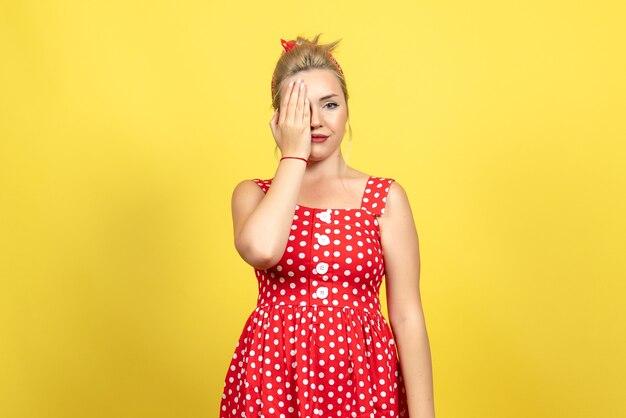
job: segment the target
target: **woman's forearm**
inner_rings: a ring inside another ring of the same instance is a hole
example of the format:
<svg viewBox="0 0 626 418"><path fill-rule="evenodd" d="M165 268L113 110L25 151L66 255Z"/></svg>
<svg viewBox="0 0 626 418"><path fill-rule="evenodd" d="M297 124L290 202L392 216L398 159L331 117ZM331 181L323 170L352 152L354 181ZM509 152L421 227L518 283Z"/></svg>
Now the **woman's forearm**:
<svg viewBox="0 0 626 418"><path fill-rule="evenodd" d="M272 181L272 185L263 199L249 217L240 234L236 239L236 246L241 249L239 253L256 254L256 259L263 259L264 263L257 263L259 268L267 268L278 263L286 247L298 197L306 165L303 161L292 159L287 159L280 162Z"/></svg>
<svg viewBox="0 0 626 418"><path fill-rule="evenodd" d="M423 314L397 323L391 323L392 330L398 351L400 365L406 392L410 418L435 418L434 404L432 363L429 342Z"/></svg>

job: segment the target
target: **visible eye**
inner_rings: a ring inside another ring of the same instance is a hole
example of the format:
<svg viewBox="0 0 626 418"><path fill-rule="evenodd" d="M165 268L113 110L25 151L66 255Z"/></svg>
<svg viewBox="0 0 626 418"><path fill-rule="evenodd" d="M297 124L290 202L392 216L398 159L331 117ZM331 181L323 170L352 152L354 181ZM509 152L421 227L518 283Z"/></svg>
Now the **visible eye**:
<svg viewBox="0 0 626 418"><path fill-rule="evenodd" d="M336 106L331 108L332 109L333 109L339 106L335 103L331 102L327 103L325 106L332 105Z"/></svg>

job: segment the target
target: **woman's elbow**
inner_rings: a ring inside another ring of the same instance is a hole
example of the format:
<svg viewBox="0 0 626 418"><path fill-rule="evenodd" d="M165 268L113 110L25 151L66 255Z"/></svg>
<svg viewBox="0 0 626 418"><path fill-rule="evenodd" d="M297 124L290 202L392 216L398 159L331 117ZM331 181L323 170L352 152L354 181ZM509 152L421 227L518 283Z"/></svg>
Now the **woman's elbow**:
<svg viewBox="0 0 626 418"><path fill-rule="evenodd" d="M271 246L264 243L259 243L259 240L247 240L240 237L235 239L234 243L237 251L244 261L253 267L262 270L270 268L277 264L280 259L272 250Z"/></svg>

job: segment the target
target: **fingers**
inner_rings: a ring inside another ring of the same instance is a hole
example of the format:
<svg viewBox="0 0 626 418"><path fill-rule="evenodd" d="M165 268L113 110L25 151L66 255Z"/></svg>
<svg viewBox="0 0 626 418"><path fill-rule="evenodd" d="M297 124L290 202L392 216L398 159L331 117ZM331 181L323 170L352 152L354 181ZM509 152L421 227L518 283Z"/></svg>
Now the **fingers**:
<svg viewBox="0 0 626 418"><path fill-rule="evenodd" d="M287 121L293 125L293 122L297 120L296 117L296 112L299 98L302 90L303 85L300 81L300 83L294 83L294 86L292 87L292 91L291 95L289 99L287 111Z"/></svg>
<svg viewBox="0 0 626 418"><path fill-rule="evenodd" d="M280 108L281 109L279 118L278 122L282 125L285 121L287 114L288 105L294 86L294 81L292 81L288 86L282 98Z"/></svg>
<svg viewBox="0 0 626 418"><path fill-rule="evenodd" d="M310 127L311 113L310 104L308 98L305 98L304 112L303 117L303 122L306 126Z"/></svg>
<svg viewBox="0 0 626 418"><path fill-rule="evenodd" d="M275 127L288 125L294 127L301 124L306 127L310 127L310 118L311 116L310 103L307 97L307 88L303 81L297 83L294 79L287 87L281 99L281 102L279 114Z"/></svg>
<svg viewBox="0 0 626 418"><path fill-rule="evenodd" d="M303 121L304 115L303 116L305 106L306 96L306 87L303 82L299 89L300 93L297 101L297 105L295 113L295 120L297 123L301 123Z"/></svg>

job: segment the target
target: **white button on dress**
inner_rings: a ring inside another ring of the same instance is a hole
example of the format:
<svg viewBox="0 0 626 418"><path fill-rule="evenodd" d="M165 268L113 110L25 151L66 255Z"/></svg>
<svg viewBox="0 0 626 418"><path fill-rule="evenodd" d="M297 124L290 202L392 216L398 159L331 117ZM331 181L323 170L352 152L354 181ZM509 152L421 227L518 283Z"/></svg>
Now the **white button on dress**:
<svg viewBox="0 0 626 418"><path fill-rule="evenodd" d="M328 288L323 286L322 286L318 288L316 292L316 296L321 299L325 299L328 295Z"/></svg>
<svg viewBox="0 0 626 418"><path fill-rule="evenodd" d="M322 212L318 214L318 218L323 221L327 223L330 223L331 219L331 215L330 212Z"/></svg>
<svg viewBox="0 0 626 418"><path fill-rule="evenodd" d="M327 236L329 235L319 235L318 238L318 243L323 246L328 245L330 242L330 238Z"/></svg>
<svg viewBox="0 0 626 418"><path fill-rule="evenodd" d="M317 264L316 269L317 273L321 274L325 274L328 270L328 264L324 262L321 262Z"/></svg>

